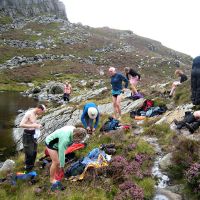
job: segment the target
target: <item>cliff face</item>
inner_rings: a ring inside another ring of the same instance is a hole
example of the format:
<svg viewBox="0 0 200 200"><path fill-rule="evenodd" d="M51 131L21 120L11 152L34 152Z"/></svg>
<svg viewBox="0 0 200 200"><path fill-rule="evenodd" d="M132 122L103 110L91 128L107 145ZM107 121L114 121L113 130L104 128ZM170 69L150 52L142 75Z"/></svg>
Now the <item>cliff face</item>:
<svg viewBox="0 0 200 200"><path fill-rule="evenodd" d="M28 17L32 17L44 14L52 14L58 16L56 17L67 19L65 8L64 4L58 0L1 0L0 3L0 11L2 11L7 15L12 17L21 16Z"/></svg>

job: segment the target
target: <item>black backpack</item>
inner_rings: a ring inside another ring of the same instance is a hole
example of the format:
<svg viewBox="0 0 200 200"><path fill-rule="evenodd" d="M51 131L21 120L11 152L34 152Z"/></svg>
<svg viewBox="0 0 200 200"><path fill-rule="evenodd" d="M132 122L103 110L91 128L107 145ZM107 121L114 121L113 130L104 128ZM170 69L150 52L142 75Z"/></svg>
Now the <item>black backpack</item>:
<svg viewBox="0 0 200 200"><path fill-rule="evenodd" d="M104 123L100 130L102 132L106 132L112 130L116 130L119 126L120 121L113 118L114 117L109 117L109 120Z"/></svg>
<svg viewBox="0 0 200 200"><path fill-rule="evenodd" d="M65 177L67 178L71 176L76 176L82 174L84 170L86 165L84 164L82 164L83 158L79 160L74 163L67 169L65 173Z"/></svg>

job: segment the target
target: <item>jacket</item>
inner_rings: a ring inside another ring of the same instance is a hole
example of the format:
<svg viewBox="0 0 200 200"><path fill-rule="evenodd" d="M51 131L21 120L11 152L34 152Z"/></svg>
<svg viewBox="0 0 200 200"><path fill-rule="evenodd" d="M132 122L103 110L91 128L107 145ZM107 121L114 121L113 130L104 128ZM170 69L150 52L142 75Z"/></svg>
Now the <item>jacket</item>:
<svg viewBox="0 0 200 200"><path fill-rule="evenodd" d="M193 104L196 105L200 105L200 56L199 56L195 58L194 58L192 67L191 76L191 88L192 94L191 99Z"/></svg>

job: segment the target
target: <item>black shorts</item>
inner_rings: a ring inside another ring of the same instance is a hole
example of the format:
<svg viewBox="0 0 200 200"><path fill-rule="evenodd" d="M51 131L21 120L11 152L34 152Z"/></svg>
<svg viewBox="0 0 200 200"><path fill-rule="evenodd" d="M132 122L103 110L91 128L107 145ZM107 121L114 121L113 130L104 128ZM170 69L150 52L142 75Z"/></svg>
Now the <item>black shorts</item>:
<svg viewBox="0 0 200 200"><path fill-rule="evenodd" d="M64 93L63 98L64 101L69 101L70 95L66 93Z"/></svg>
<svg viewBox="0 0 200 200"><path fill-rule="evenodd" d="M54 145L51 145L51 142L49 145L45 142L46 147L50 148L49 149L58 151L58 149L56 149L52 146Z"/></svg>
<svg viewBox="0 0 200 200"><path fill-rule="evenodd" d="M121 95L119 94L113 94L112 96L116 98L117 98L117 96Z"/></svg>

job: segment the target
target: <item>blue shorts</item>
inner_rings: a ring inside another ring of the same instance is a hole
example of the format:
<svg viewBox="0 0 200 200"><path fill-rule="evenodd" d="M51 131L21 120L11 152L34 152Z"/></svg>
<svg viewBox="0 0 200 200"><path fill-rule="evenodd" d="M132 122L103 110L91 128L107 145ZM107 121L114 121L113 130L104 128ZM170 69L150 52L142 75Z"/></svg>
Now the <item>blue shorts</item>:
<svg viewBox="0 0 200 200"><path fill-rule="evenodd" d="M120 90L112 90L112 96L116 97L122 93L122 91Z"/></svg>

